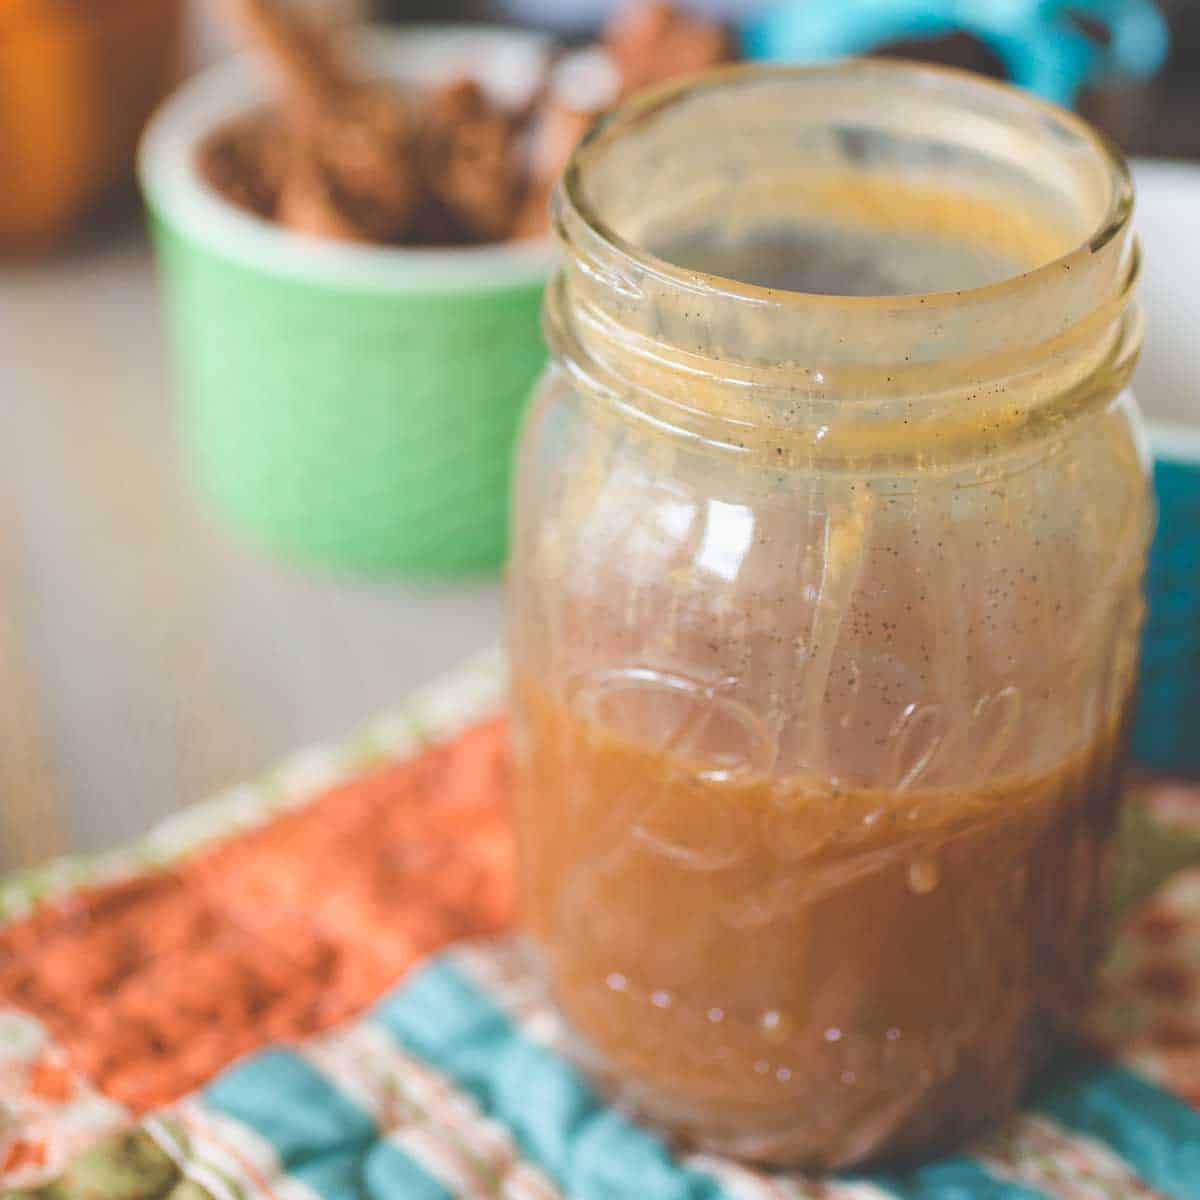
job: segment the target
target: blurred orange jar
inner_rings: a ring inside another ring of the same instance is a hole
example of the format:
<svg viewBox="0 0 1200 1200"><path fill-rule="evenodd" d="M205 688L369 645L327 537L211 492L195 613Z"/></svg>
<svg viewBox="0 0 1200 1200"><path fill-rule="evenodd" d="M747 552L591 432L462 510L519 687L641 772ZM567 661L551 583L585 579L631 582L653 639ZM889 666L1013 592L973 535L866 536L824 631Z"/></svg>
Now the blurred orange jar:
<svg viewBox="0 0 1200 1200"><path fill-rule="evenodd" d="M928 1156L1010 1112L1056 1034L1077 1021L1104 936L1104 893L1142 608L1141 579L1150 519L1141 419L1126 386L1140 341L1129 176L1112 150L1076 118L971 75L861 61L818 69L736 69L638 98L588 135L566 174L556 213L565 266L547 294L546 325L555 358L529 413L520 464L513 565L514 718L522 904L528 932L584 1062L601 1084L671 1132L703 1147L770 1163L827 1167Z"/></svg>
<svg viewBox="0 0 1200 1200"><path fill-rule="evenodd" d="M130 178L137 142L146 120L178 76L183 0L0 0L0 251L33 251L49 246L74 230L97 203Z"/></svg>

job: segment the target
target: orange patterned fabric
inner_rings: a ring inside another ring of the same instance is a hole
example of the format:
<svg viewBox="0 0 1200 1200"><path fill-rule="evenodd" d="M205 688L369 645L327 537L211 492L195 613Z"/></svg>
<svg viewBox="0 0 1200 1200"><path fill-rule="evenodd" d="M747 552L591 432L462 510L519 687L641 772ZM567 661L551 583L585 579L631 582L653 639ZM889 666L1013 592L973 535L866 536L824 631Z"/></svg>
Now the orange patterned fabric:
<svg viewBox="0 0 1200 1200"><path fill-rule="evenodd" d="M198 855L175 869L74 893L0 930L0 1007L15 1006L41 1019L81 1072L109 1096L138 1113L170 1102L198 1086L235 1058L269 1041L297 1039L339 1023L366 1007L417 960L457 938L502 930L512 922L512 840L508 817L509 771L505 724L497 719L406 762L330 790L298 811Z"/></svg>

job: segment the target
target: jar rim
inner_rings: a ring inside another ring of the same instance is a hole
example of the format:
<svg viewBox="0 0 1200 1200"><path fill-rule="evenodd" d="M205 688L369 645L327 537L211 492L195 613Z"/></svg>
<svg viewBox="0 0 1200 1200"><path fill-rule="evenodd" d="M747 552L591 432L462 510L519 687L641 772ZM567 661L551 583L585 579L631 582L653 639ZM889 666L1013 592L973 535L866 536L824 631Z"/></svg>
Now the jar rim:
<svg viewBox="0 0 1200 1200"><path fill-rule="evenodd" d="M899 59L853 58L813 64L740 63L721 66L639 92L593 123L573 152L564 171L556 198L554 218L557 234L566 242L563 207L580 219L593 236L644 275L693 289L699 282L715 296L798 311L844 307L857 312L923 309L927 313L942 307L998 302L1032 288L1098 253L1127 228L1133 211L1134 193L1129 167L1123 153L1106 135L1076 114L1009 84L956 68ZM605 220L585 193L584 178L591 161L614 139L685 101L711 91L753 80L805 79L820 75L885 79L900 76L935 87L957 87L976 94L987 94L1029 114L1037 114L1091 147L1105 171L1110 186L1106 209L1091 233L1062 254L1005 278L973 287L917 293L845 294L767 287L674 264L623 236Z"/></svg>

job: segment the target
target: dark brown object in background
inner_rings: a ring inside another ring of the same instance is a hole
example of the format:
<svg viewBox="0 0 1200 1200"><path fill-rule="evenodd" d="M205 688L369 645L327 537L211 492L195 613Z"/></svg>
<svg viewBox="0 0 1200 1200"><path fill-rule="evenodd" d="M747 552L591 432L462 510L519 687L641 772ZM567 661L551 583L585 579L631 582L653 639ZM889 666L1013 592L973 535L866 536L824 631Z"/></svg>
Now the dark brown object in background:
<svg viewBox="0 0 1200 1200"><path fill-rule="evenodd" d="M969 34L960 32L920 41L906 40L887 44L873 53L878 57L909 59L966 69L996 79L1006 79L1007 72L1003 60L983 41Z"/></svg>
<svg viewBox="0 0 1200 1200"><path fill-rule="evenodd" d="M318 202L344 224L346 239L388 243L410 235L420 202L421 188L413 152L418 117L409 101L387 85L358 85L339 97L332 111L317 118L310 130L299 130L300 144L295 147L297 162L287 181L281 203L281 218L296 229L298 222L282 209L299 192L301 202L312 203L319 186L329 199ZM305 196L304 172L310 172L315 184Z"/></svg>
<svg viewBox="0 0 1200 1200"><path fill-rule="evenodd" d="M909 59L968 70L990 78L1006 81L1008 73L1003 59L982 40L972 35L961 32L924 40L909 40L887 44L872 53L878 57ZM1148 98L1150 84L1112 84L1103 89L1088 89L1082 94L1078 108L1083 116L1101 127L1122 146L1127 146L1148 123L1152 107ZM1099 30L1092 28L1087 32L1098 35Z"/></svg>
<svg viewBox="0 0 1200 1200"><path fill-rule="evenodd" d="M507 236L513 226L523 182L523 172L516 146L517 126L513 118L489 102L478 84L472 80L458 79L432 92L425 103L417 149L420 173L433 204L425 204L425 220L437 222L417 240L435 242L448 232L450 241L495 241Z"/></svg>
<svg viewBox="0 0 1200 1200"><path fill-rule="evenodd" d="M1111 135L1128 155L1200 159L1200 4L1195 0L1156 0L1167 19L1171 34L1171 45L1167 63L1156 78L1144 83L1116 83L1084 93L1079 110Z"/></svg>
<svg viewBox="0 0 1200 1200"><path fill-rule="evenodd" d="M231 0L230 11L268 57L280 81L282 105L277 116L252 114L225 127L201 149L197 165L212 186L231 202L296 231L322 237L375 244L456 244L501 240L512 230L525 180L516 118L490 102L475 81L457 79L424 98L415 98L391 83L367 81L336 53L330 34L298 21L276 0Z"/></svg>
<svg viewBox="0 0 1200 1200"><path fill-rule="evenodd" d="M511 234L526 186L524 160L517 144L518 122L485 100L475 83L457 80L447 89L474 96L463 110L435 103L431 113L417 100L399 121L400 110L386 101L373 112L372 103L383 89L362 88L329 120L319 119L299 130L275 110L258 110L226 124L199 146L196 169L226 201L260 217L313 236L378 244L450 245L499 240Z"/></svg>
<svg viewBox="0 0 1200 1200"><path fill-rule="evenodd" d="M264 53L279 77L283 100L281 116L286 128L288 156L274 217L297 231L346 241L393 242L407 236L420 205L420 189L414 163L415 124L408 97L390 85L362 81L351 67L341 61L329 31L312 27L285 10L278 0L230 0L230 12ZM210 144L200 167L220 156L220 147ZM254 195L253 183L234 188ZM237 154L227 155L226 165L237 166Z"/></svg>
<svg viewBox="0 0 1200 1200"><path fill-rule="evenodd" d="M206 140L199 149L197 167L202 176L228 201L262 218L275 219L289 158L286 140L286 128L280 115L273 110L250 115L220 129Z"/></svg>
<svg viewBox="0 0 1200 1200"><path fill-rule="evenodd" d="M1080 114L1109 134L1128 155L1200 158L1200 4L1192 0L1161 0L1171 28L1172 46L1168 63L1156 79L1145 81L1111 81L1083 90L1077 106ZM1008 76L1002 59L981 40L968 34L960 33L921 41L905 41L887 45L876 52L879 56L911 58L970 70L1001 80ZM1102 43L1107 35L1104 28L1083 18L1079 22L1083 31Z"/></svg>

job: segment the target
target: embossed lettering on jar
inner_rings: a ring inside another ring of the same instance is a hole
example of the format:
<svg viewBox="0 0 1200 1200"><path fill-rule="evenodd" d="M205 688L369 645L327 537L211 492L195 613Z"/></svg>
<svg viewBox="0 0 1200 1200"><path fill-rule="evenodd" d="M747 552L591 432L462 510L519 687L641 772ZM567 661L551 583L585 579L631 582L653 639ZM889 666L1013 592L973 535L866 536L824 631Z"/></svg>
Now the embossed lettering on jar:
<svg viewBox="0 0 1200 1200"><path fill-rule="evenodd" d="M1139 418L1126 385L1138 346L1128 174L1114 152L1076 118L969 75L862 61L819 69L738 69L639 98L591 134L568 170L555 214L566 263L548 293L546 324L555 357L526 421L517 489L512 635L522 905L528 932L584 1064L601 1086L689 1143L769 1163L830 1166L927 1156L1010 1112L1056 1034L1078 1017L1102 940L1104 893L1141 611L1141 579L1150 518Z"/></svg>

